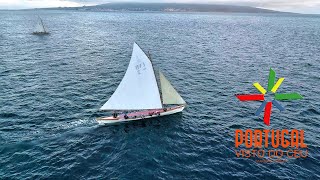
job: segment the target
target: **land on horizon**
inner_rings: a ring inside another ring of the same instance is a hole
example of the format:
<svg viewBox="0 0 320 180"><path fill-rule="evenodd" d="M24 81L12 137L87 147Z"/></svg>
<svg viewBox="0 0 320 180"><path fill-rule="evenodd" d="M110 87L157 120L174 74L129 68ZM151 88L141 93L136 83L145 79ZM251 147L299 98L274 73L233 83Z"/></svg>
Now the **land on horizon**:
<svg viewBox="0 0 320 180"><path fill-rule="evenodd" d="M68 10L91 11L99 11L114 12L121 11L119 12L125 11L152 12L211 12L234 13L292 13L288 12L284 12L266 9L247 6L228 5L216 4L210 4L178 3L109 3L93 6L71 7L42 8L35 8L37 9L58 10L56 9L63 10Z"/></svg>

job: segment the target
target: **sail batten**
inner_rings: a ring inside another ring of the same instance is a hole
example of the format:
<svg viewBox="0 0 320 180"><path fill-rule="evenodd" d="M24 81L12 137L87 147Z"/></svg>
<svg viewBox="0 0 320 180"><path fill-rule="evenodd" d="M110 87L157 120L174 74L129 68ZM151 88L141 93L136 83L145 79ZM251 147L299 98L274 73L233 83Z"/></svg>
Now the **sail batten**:
<svg viewBox="0 0 320 180"><path fill-rule="evenodd" d="M161 85L162 101L163 104L186 104L186 103L180 95L166 78L163 74L163 73L159 71L160 81Z"/></svg>
<svg viewBox="0 0 320 180"><path fill-rule="evenodd" d="M106 103L99 110L131 110L154 109L161 109L162 105L159 91L152 64L146 55L136 43L134 43L133 50L130 62L127 70L122 80L116 90Z"/></svg>

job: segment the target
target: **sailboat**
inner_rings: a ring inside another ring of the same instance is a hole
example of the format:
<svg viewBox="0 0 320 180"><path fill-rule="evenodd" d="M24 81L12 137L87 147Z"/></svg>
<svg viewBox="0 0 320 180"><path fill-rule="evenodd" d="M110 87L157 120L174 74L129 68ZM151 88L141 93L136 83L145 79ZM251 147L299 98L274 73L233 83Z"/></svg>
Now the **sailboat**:
<svg viewBox="0 0 320 180"><path fill-rule="evenodd" d="M159 71L159 77L160 81L161 93L160 92L158 83L151 59L144 52L135 42L134 44L130 62L124 77L115 91L109 99L100 109L102 111L114 111L111 117L101 117L96 119L99 124L111 124L115 123L133 121L150 118L169 115L181 112L186 107L186 103L162 72ZM126 113L118 114L119 111Z"/></svg>
<svg viewBox="0 0 320 180"><path fill-rule="evenodd" d="M50 33L46 30L46 29L42 20L39 16L38 18L38 21L36 25L35 29L33 33L35 35L46 35Z"/></svg>

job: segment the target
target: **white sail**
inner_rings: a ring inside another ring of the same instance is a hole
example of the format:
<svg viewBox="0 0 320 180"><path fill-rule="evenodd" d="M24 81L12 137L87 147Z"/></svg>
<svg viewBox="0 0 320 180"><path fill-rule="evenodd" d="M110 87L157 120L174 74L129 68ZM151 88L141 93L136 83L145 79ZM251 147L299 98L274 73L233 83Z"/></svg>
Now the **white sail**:
<svg viewBox="0 0 320 180"><path fill-rule="evenodd" d="M186 103L183 99L170 83L160 71L159 71L161 87L162 97L163 104L186 104Z"/></svg>
<svg viewBox="0 0 320 180"><path fill-rule="evenodd" d="M39 18L34 31L36 33L42 33L46 32L46 30L41 19Z"/></svg>
<svg viewBox="0 0 320 180"><path fill-rule="evenodd" d="M134 43L133 50L130 62L127 70L122 80L116 90L110 98L99 110L129 110L152 109L161 109L162 107L159 91L153 68L152 64L146 55L140 48L136 43Z"/></svg>

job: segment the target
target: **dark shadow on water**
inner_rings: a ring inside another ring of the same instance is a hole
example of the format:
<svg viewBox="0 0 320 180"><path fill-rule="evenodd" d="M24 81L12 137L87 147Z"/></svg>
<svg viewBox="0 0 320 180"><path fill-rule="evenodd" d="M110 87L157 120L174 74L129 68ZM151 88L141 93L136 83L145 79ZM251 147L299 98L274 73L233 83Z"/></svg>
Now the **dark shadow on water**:
<svg viewBox="0 0 320 180"><path fill-rule="evenodd" d="M46 40L50 38L51 34L38 35L36 34L31 33L32 36L40 40Z"/></svg>

